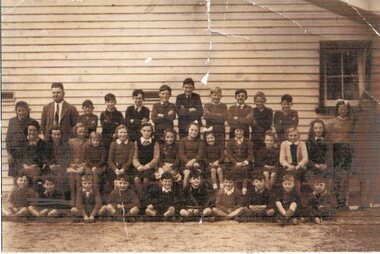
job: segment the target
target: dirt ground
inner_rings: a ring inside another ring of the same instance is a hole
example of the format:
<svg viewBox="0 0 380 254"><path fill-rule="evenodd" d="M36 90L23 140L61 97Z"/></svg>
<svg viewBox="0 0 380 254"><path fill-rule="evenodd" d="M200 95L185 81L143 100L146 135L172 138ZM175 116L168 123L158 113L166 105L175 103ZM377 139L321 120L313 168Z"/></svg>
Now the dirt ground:
<svg viewBox="0 0 380 254"><path fill-rule="evenodd" d="M201 224L195 222L179 223L157 222L145 222L127 223L125 228L123 222L99 222L92 224L76 223L65 221L51 223L35 222L19 222L3 221L2 250L6 252L82 252L86 251L99 252L107 251L111 252L142 251L181 251L185 252L200 251L237 251L241 252L264 251L380 251L380 242L378 237L380 233L380 208L364 212L354 211L342 213L333 221L318 225L307 223L302 225L281 227L271 223L239 223L234 221L216 222L205 222Z"/></svg>

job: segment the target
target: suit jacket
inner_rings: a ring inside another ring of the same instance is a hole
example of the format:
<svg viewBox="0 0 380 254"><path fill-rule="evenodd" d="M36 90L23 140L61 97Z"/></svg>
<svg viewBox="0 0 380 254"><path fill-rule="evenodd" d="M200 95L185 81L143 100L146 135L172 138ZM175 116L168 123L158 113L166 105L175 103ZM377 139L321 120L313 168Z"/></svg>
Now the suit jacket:
<svg viewBox="0 0 380 254"><path fill-rule="evenodd" d="M62 140L67 142L69 138L73 136L72 128L76 125L78 116L79 116L78 112L74 106L70 104L65 101L63 101L61 114L60 125L61 130L62 134ZM50 139L49 134L49 130L53 127L54 123L54 102L51 102L43 107L41 118L41 128L44 135L45 142Z"/></svg>
<svg viewBox="0 0 380 254"><path fill-rule="evenodd" d="M185 94L179 94L176 99L176 109L178 116L178 124L180 131L185 131L186 133L186 126L193 121L197 120L200 127L202 124L201 118L203 115L203 109L201 99L198 93L192 93L188 99ZM194 112L189 112L189 108L193 108L198 109Z"/></svg>

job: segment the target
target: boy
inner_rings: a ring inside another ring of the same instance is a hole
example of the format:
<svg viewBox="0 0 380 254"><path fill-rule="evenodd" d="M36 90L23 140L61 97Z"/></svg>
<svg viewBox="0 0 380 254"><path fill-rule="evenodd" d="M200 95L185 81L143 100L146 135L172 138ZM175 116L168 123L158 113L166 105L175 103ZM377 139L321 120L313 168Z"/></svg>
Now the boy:
<svg viewBox="0 0 380 254"><path fill-rule="evenodd" d="M244 131L243 127L236 126L234 131L235 137L228 142L227 147L226 153L227 157L232 165L232 173L235 175L236 179L242 179L242 192L244 196L247 192L247 187L248 177L251 170L254 157L253 152L252 144L248 138L244 137Z"/></svg>
<svg viewBox="0 0 380 254"><path fill-rule="evenodd" d="M190 186L184 189L183 194L183 199L185 207L180 210L180 215L185 218L202 216L203 217L211 216L212 212L211 208L209 206L210 201L208 191L203 184L201 175L197 172L191 172L190 175Z"/></svg>
<svg viewBox="0 0 380 254"><path fill-rule="evenodd" d="M316 224L322 224L322 219L330 219L332 215L334 215L336 211L336 200L334 196L328 191L327 186L327 179L322 176L315 176L313 184L313 192L307 197L306 206L306 211L308 216L312 217Z"/></svg>
<svg viewBox="0 0 380 254"><path fill-rule="evenodd" d="M155 139L161 143L165 142L163 134L165 130L169 128L172 129L174 126L173 121L176 119L175 104L169 102L171 95L172 89L168 85L164 84L159 88L159 92L160 102L154 104L152 110L152 120L155 126Z"/></svg>
<svg viewBox="0 0 380 254"><path fill-rule="evenodd" d="M252 123L253 118L252 117L252 107L248 105L244 104L247 98L247 91L244 89L238 89L235 91L236 105L231 106L228 111L228 123L230 127L230 139L234 138L235 136L235 130L237 127L242 128L244 132L244 136L249 139L249 127Z"/></svg>
<svg viewBox="0 0 380 254"><path fill-rule="evenodd" d="M79 123L83 123L88 131L87 136L88 137L92 132L96 132L97 127L98 123L98 116L92 113L94 109L94 108L93 104L91 100L84 100L82 104L82 108L84 113L78 117L77 122Z"/></svg>
<svg viewBox="0 0 380 254"><path fill-rule="evenodd" d="M286 94L281 97L281 104L282 110L280 111L275 112L274 117L274 126L276 130L278 138L279 143L287 139L286 132L287 129L293 127L297 127L299 122L298 113L296 110L292 110L291 108L293 104L293 99L291 95L287 94Z"/></svg>
<svg viewBox="0 0 380 254"><path fill-rule="evenodd" d="M248 217L247 220L251 220L260 217L274 216L274 209L269 206L270 196L270 191L265 187L265 183L266 177L262 174L257 174L253 177L252 186L247 194L246 203L249 209L244 209L244 216Z"/></svg>
<svg viewBox="0 0 380 254"><path fill-rule="evenodd" d="M110 216L114 217L123 215L123 209L126 216L134 216L138 215L140 206L140 202L135 192L129 188L130 184L130 180L128 176L124 175L119 175L115 181L115 189L111 193L108 198L107 205L105 205L100 209L99 214L100 216L108 214Z"/></svg>
<svg viewBox="0 0 380 254"><path fill-rule="evenodd" d="M291 220L295 225L299 223L296 217L301 209L301 200L299 195L295 188L295 177L289 174L283 175L282 183L282 187L277 193L274 198L274 203L276 210L277 218L277 222L283 226L290 223Z"/></svg>
<svg viewBox="0 0 380 254"><path fill-rule="evenodd" d="M266 101L266 97L264 93L260 91L255 94L254 98L254 102L256 106L253 110L253 114L252 133L251 137L252 137L253 144L256 148L260 148L265 145L264 144L264 139L266 131L270 130L273 123L273 111L272 109L265 106Z"/></svg>
<svg viewBox="0 0 380 254"><path fill-rule="evenodd" d="M19 217L28 216L30 213L30 209L35 210L31 203L31 199L37 198L38 194L31 188L28 187L30 181L26 175L20 175L16 177L16 184L11 191L2 210L4 216L15 216Z"/></svg>
<svg viewBox="0 0 380 254"><path fill-rule="evenodd" d="M228 113L226 104L220 102L222 95L222 91L220 87L216 87L210 90L211 102L204 105L204 118L206 121L206 127L208 128L212 127L213 132L215 133L217 142L224 145L225 135L225 122L227 118Z"/></svg>
<svg viewBox="0 0 380 254"><path fill-rule="evenodd" d="M194 121L198 121L197 122L200 127L202 124L201 118L203 114L203 109L201 100L199 94L193 93L194 87L194 82L192 78L188 78L183 81L183 87L184 93L177 96L176 101L176 111L178 115L178 123L180 139L188 135L187 125Z"/></svg>
<svg viewBox="0 0 380 254"><path fill-rule="evenodd" d="M147 107L143 106L143 101L145 97L144 91L140 89L137 89L133 91L132 95L134 102L135 105L130 106L126 109L125 118L125 125L127 126L129 133L129 139L132 141L136 141L140 136L140 128L142 123L147 123L149 120L150 111Z"/></svg>
<svg viewBox="0 0 380 254"><path fill-rule="evenodd" d="M111 144L113 140L113 136L115 132L116 127L123 123L124 121L123 117L121 112L117 110L115 106L117 102L114 94L109 93L104 96L106 106L106 110L101 113L100 120L102 128L103 144L106 151L109 151L110 144Z"/></svg>
<svg viewBox="0 0 380 254"><path fill-rule="evenodd" d="M213 215L219 217L226 219L224 220L229 220L233 219L238 216L243 212L243 200L241 192L234 186L234 179L231 173L228 172L224 179L224 188L219 190L218 194L217 192L215 207L212 209Z"/></svg>
<svg viewBox="0 0 380 254"><path fill-rule="evenodd" d="M160 183L162 187L156 188L150 191L148 199L148 204L146 209L145 214L152 217L154 216L163 215L165 220L172 218L177 214L181 205L181 199L179 191L173 187L173 175L169 172L164 172L161 177Z"/></svg>
<svg viewBox="0 0 380 254"><path fill-rule="evenodd" d="M95 218L98 214L98 212L101 207L102 201L98 189L94 186L93 179L92 175L84 175L81 177L82 185L81 183L82 188L77 192L76 207L71 208L71 214L75 216L81 216L85 222L89 223L94 222Z"/></svg>

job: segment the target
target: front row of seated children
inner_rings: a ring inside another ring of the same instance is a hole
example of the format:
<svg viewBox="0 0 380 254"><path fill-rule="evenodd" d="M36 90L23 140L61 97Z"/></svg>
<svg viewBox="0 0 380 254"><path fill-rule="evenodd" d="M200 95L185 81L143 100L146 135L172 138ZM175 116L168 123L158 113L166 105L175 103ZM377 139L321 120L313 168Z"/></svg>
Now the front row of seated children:
<svg viewBox="0 0 380 254"><path fill-rule="evenodd" d="M81 186L77 193L75 208L71 207L68 201L64 200L61 192L57 189L54 178L48 177L44 179L43 190L39 193L35 192L29 185L30 181L26 175L17 176L16 185L12 190L3 209L3 215L21 217L27 216L46 217L55 217L68 215L80 218L85 222L94 222L97 217L125 217L129 218L141 215L173 221L178 217L188 220L200 219L221 220L255 221L265 218L272 218L282 225L291 223L296 224L307 218L319 224L324 220L331 218L335 211L336 204L334 199L327 188L326 180L322 177L314 177L313 192L301 197L295 188L296 178L290 174L283 175L281 186L274 194L265 187L265 177L262 173L255 175L248 189L248 193L244 196L235 185L235 178L231 173L227 173L224 178L224 187L219 190L216 196L205 188L202 177L197 171L190 172L190 185L183 190L174 181L173 175L169 172L164 172L159 182L149 186L140 202L138 196L131 185L127 175L119 175L115 181L114 189L108 197L102 200L98 189L94 183L93 175L81 175Z"/></svg>

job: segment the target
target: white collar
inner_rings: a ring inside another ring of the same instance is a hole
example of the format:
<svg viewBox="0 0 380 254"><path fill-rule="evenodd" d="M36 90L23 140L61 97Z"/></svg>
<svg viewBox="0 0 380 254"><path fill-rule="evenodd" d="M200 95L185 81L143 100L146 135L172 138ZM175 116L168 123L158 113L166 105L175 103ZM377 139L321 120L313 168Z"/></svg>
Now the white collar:
<svg viewBox="0 0 380 254"><path fill-rule="evenodd" d="M317 141L318 139L323 141L324 139L324 137L319 137L321 138L315 137L315 139L313 140Z"/></svg>
<svg viewBox="0 0 380 254"><path fill-rule="evenodd" d="M234 186L231 190L227 190L225 187L224 190L225 194L229 196L234 193Z"/></svg>
<svg viewBox="0 0 380 254"><path fill-rule="evenodd" d="M246 104L245 103L243 104L236 103L236 106L240 108L244 108Z"/></svg>
<svg viewBox="0 0 380 254"><path fill-rule="evenodd" d="M337 116L337 119L341 120L345 120L349 118L347 117L345 117Z"/></svg>
<svg viewBox="0 0 380 254"><path fill-rule="evenodd" d="M290 145L295 144L293 145L298 145L300 141L296 141L295 143L291 143L291 142L287 140L286 142Z"/></svg>
<svg viewBox="0 0 380 254"><path fill-rule="evenodd" d="M244 139L244 137L240 139L236 137L235 136L235 141L239 143L237 144L239 144L243 143Z"/></svg>
<svg viewBox="0 0 380 254"><path fill-rule="evenodd" d="M146 139L142 137L140 137L141 144L144 144L142 143L147 142L152 143L152 138Z"/></svg>
<svg viewBox="0 0 380 254"><path fill-rule="evenodd" d="M172 189L170 189L168 190L163 187L162 188L162 192L168 193L172 191Z"/></svg>
<svg viewBox="0 0 380 254"><path fill-rule="evenodd" d="M140 111L142 109L143 105L142 105L139 107L135 105L135 110Z"/></svg>
<svg viewBox="0 0 380 254"><path fill-rule="evenodd" d="M120 145L120 144L125 143L123 144L128 144L128 140L127 138L124 142L119 139L118 140L117 138L116 143Z"/></svg>

